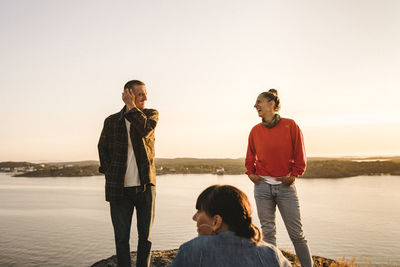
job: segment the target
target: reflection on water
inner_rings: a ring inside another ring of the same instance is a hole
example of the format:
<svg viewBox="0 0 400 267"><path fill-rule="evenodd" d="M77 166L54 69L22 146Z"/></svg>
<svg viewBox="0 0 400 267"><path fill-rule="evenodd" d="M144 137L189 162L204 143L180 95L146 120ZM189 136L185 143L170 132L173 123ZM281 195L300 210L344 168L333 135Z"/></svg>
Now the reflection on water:
<svg viewBox="0 0 400 267"><path fill-rule="evenodd" d="M23 266L87 266L114 253L113 234L108 205L104 200L104 177L64 178L15 178L0 172L0 265ZM358 263L366 264L371 263L400 265L400 196L397 191L400 186L400 177L381 176L377 177L370 176L341 179L300 179L296 184L301 204L301 208L305 232L313 254L333 258L340 258L344 256L348 259L355 257ZM196 236L195 223L191 220L197 195L207 186L218 183L234 185L242 189L249 197L253 206L255 222L259 225L252 191L253 187L246 176L184 175L166 175L158 177L155 222L153 230L153 249L162 249L177 248L183 242ZM278 215L278 247L294 251L282 222ZM134 221L131 248L135 250L137 238Z"/></svg>

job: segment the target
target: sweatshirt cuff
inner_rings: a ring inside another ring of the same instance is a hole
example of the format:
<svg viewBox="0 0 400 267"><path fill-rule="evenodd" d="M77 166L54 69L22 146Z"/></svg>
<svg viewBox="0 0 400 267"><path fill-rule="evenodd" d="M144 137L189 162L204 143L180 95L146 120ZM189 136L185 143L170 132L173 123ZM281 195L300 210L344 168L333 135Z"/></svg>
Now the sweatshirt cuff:
<svg viewBox="0 0 400 267"><path fill-rule="evenodd" d="M304 172L304 171L299 170L295 171L297 170L292 170L292 171L291 175L297 177L301 176Z"/></svg>
<svg viewBox="0 0 400 267"><path fill-rule="evenodd" d="M255 170L248 170L244 173L248 175L255 174Z"/></svg>

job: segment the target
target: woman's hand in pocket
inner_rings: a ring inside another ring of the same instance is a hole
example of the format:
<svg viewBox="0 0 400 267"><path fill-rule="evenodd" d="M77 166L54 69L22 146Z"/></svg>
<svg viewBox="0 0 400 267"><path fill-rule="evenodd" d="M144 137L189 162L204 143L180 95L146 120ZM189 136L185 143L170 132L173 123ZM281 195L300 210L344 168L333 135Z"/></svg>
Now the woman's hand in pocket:
<svg viewBox="0 0 400 267"><path fill-rule="evenodd" d="M277 181L281 181L283 185L289 186L293 184L295 180L296 177L295 176L291 176L291 174L286 175L288 176L284 176L282 177L276 178Z"/></svg>
<svg viewBox="0 0 400 267"><path fill-rule="evenodd" d="M265 180L259 176L255 174L252 174L248 175L249 179L255 184L258 184L260 181Z"/></svg>

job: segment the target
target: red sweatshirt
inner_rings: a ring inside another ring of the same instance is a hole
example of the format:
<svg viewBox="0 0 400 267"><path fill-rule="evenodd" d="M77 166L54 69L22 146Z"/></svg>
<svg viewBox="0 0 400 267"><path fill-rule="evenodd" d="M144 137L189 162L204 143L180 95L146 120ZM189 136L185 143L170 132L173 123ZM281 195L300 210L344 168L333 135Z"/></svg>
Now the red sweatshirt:
<svg viewBox="0 0 400 267"><path fill-rule="evenodd" d="M278 124L274 127L270 129L266 127L261 123L254 126L251 131L249 137L248 146L245 164L247 170L246 174L256 174L264 176L279 177L284 176L290 173L294 176L298 176L304 173L306 166L306 158L302 132L298 126L293 120L282 117Z"/></svg>

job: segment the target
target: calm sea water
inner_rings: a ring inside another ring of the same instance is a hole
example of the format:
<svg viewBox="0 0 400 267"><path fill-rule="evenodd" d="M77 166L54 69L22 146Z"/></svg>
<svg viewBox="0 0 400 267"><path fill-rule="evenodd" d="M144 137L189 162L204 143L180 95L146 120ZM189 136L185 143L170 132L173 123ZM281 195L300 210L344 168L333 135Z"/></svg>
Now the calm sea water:
<svg viewBox="0 0 400 267"><path fill-rule="evenodd" d="M108 203L104 201L104 177L62 178L15 178L0 172L0 266L86 266L114 254L114 243ZM296 183L301 205L304 228L313 254L333 258L355 259L357 263L364 265L387 265L400 266L400 176L366 176L341 179L300 179ZM200 192L207 186L218 183L235 185L247 193L253 205L255 222L259 226L253 195L253 186L245 175L228 176L202 175L166 175L158 177L155 223L153 229L153 249L167 249L176 248L182 243L196 236L196 225L191 219L194 212L195 200ZM294 251L281 219L278 219L278 247ZM135 250L137 238L134 221L132 236L131 249Z"/></svg>

